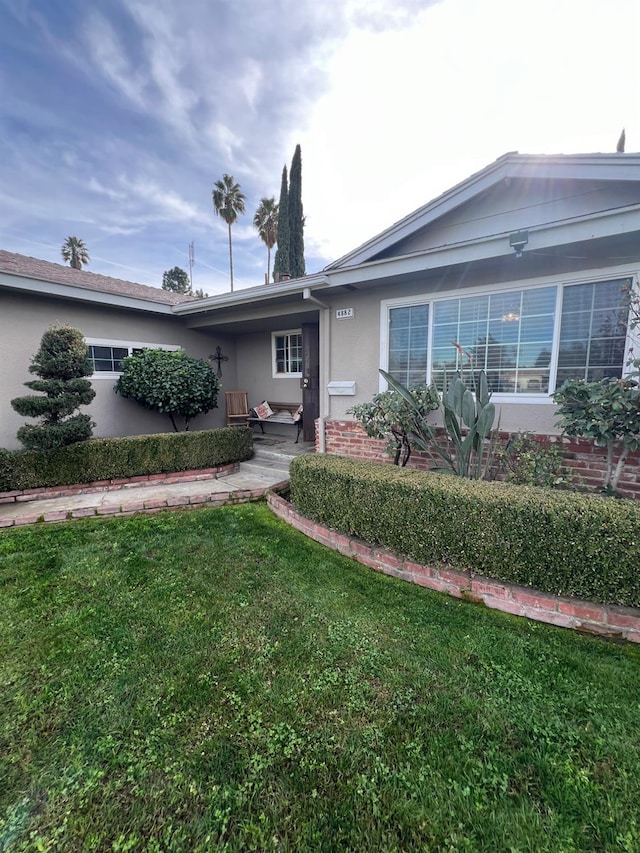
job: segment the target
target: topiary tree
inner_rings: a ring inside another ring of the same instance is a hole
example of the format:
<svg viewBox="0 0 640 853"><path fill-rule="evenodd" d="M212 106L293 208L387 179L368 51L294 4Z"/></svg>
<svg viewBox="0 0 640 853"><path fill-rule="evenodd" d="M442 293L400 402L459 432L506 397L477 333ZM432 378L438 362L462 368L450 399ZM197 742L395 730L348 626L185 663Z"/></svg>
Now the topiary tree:
<svg viewBox="0 0 640 853"><path fill-rule="evenodd" d="M147 349L123 359L123 372L114 388L117 393L124 397L133 399L147 409L168 415L175 431L179 431L175 420L177 416L184 418L185 432L189 427L190 420L217 407L217 397L220 384L212 365L204 360L188 356L183 350L169 351L158 349Z"/></svg>
<svg viewBox="0 0 640 853"><path fill-rule="evenodd" d="M83 405L89 404L96 395L87 378L93 371L88 355L88 348L81 332L68 326L51 326L43 335L39 349L33 358L29 370L41 378L24 383L29 389L42 393L15 398L11 402L13 409L24 417L40 418L40 423L23 425L17 432L17 437L26 448L32 450L45 450L62 447L90 438L94 424L87 414L73 414Z"/></svg>
<svg viewBox="0 0 640 853"><path fill-rule="evenodd" d="M415 424L416 417L426 418L429 413L439 407L439 396L434 386L420 385L407 390L416 404L412 406L397 390L388 390L375 395L370 402L356 405L348 410L364 428L370 437L380 439L391 437L386 448L387 452L394 457L394 464L406 466L412 452L412 435Z"/></svg>

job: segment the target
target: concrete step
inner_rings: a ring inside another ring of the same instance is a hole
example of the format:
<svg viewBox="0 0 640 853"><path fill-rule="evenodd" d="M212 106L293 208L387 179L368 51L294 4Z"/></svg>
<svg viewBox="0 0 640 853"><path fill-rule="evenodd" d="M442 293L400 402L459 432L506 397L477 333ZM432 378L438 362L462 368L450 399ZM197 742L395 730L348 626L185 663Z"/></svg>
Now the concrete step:
<svg viewBox="0 0 640 853"><path fill-rule="evenodd" d="M294 454L286 450L280 450L272 448L267 448L254 445L254 454L251 461L259 460L271 463L272 462L279 462L284 465L288 466L294 457L300 454Z"/></svg>
<svg viewBox="0 0 640 853"><path fill-rule="evenodd" d="M250 476L277 476L280 480L289 478L289 465L280 462L261 459L253 459L240 464L240 471L243 475Z"/></svg>
<svg viewBox="0 0 640 853"><path fill-rule="evenodd" d="M284 482L288 480L288 472L280 469L270 469L259 468L247 470L243 470L244 463L242 463L238 472L220 479L218 482L226 484L235 489L248 489L252 490L260 488L270 488L276 484Z"/></svg>
<svg viewBox="0 0 640 853"><path fill-rule="evenodd" d="M268 480L273 483L280 482L289 478L289 467L291 462L299 453L292 452L287 448L281 448L269 446L254 446L254 454L252 458L240 464L240 474L245 477L253 477L263 480Z"/></svg>

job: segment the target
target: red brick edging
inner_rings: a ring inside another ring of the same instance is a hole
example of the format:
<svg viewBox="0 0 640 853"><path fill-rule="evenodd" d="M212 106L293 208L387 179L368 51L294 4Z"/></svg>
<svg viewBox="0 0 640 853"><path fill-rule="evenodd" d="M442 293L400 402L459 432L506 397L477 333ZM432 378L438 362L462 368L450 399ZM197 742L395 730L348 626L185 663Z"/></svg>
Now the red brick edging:
<svg viewBox="0 0 640 853"><path fill-rule="evenodd" d="M290 525L310 538L338 552L378 571L438 591L508 613L559 626L611 638L640 643L640 609L598 604L571 598L566 598L469 573L450 569L439 569L399 557L392 552L340 533L308 519L298 513L291 504L275 491L267 493L267 501L273 512Z"/></svg>
<svg viewBox="0 0 640 853"><path fill-rule="evenodd" d="M127 516L139 513L150 514L170 509L193 509L205 506L212 507L248 502L262 498L269 487L251 490L241 490L237 489L226 492L204 492L198 495L179 496L162 499L139 500L128 502L116 502L95 507L82 507L66 511L60 510L4 518L0 517L0 528L17 527L40 523L59 522L84 518L101 517Z"/></svg>
<svg viewBox="0 0 640 853"><path fill-rule="evenodd" d="M77 484L54 487L44 487L0 492L0 504L40 500L120 490L139 486L146 483L150 485L162 485L222 478L238 471L239 463L229 463L216 467L178 472L138 475L128 478L115 478L81 484Z"/></svg>
<svg viewBox="0 0 640 853"><path fill-rule="evenodd" d="M45 522L57 522L90 517L103 517L126 516L136 513L150 514L169 509L192 509L205 506L210 507L242 503L261 499L272 486L266 486L255 489L233 489L221 492L211 492L205 488L204 481L222 478L239 470L237 462L216 468L202 469L186 472L140 476L124 480L112 480L48 489L40 489L0 493L0 503L34 501L34 512L13 517L0 518L0 528L16 527ZM44 513L36 511L38 500L84 494L105 492L121 492L118 497L115 493L112 503L91 507L80 507L68 510L52 510ZM129 489L147 483L151 485L166 485L203 480L203 491L198 494L168 496L164 498L130 499ZM284 487L288 481L274 485L278 488Z"/></svg>

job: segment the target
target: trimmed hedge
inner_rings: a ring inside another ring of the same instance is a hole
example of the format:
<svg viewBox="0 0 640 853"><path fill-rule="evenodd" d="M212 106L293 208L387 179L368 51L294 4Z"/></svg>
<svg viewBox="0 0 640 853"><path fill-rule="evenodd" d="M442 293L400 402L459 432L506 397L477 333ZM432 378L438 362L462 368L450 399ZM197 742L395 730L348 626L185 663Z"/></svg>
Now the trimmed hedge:
<svg viewBox="0 0 640 853"><path fill-rule="evenodd" d="M111 438L96 438L55 450L41 452L21 450L17 451L0 450L0 491L21 490L31 488L49 487L161 473L166 473L212 467L241 461L250 458L253 452L252 429L243 427L186 432Z"/></svg>
<svg viewBox="0 0 640 853"><path fill-rule="evenodd" d="M425 564L449 567L531 587L557 595L573 596L601 603L640 607L640 506L638 502L496 482L473 481L447 475L415 471L334 456L320 455L295 458L290 469L291 499L296 509L308 518Z"/></svg>

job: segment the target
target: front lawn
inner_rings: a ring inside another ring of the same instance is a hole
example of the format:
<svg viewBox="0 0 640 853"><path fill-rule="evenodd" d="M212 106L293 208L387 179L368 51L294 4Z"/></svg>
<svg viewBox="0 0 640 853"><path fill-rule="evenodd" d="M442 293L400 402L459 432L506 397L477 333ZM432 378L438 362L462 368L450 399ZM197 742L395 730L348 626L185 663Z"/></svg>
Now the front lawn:
<svg viewBox="0 0 640 853"><path fill-rule="evenodd" d="M640 847L640 648L610 643L496 613L382 576L305 539L273 516L264 504L12 530L0 534L0 851L377 851L638 851Z"/></svg>

